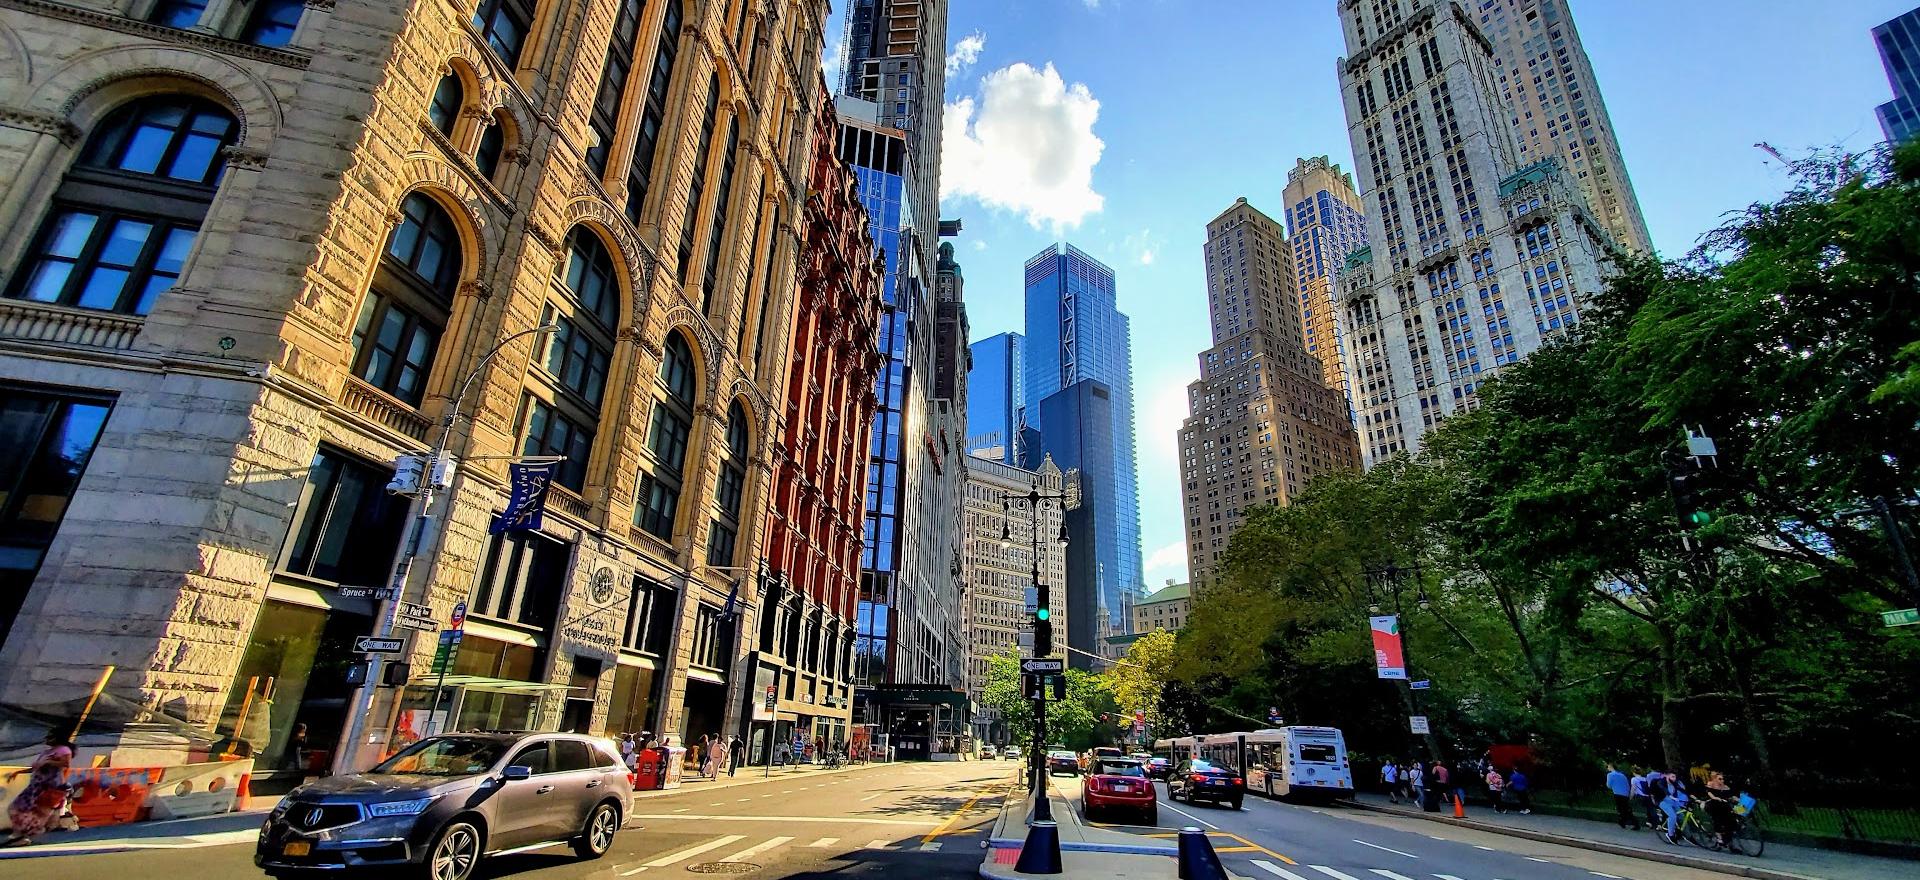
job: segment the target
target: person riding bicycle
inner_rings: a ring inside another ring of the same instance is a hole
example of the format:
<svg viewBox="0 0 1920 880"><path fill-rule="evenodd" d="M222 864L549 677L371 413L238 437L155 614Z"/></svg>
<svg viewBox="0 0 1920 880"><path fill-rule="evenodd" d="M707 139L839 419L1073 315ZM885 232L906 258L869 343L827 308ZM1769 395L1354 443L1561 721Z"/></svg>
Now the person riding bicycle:
<svg viewBox="0 0 1920 880"><path fill-rule="evenodd" d="M1737 799L1734 791L1721 771L1711 771L1704 789L1704 808L1711 821L1713 833L1722 847L1729 847L1738 827L1738 818L1736 814Z"/></svg>
<svg viewBox="0 0 1920 880"><path fill-rule="evenodd" d="M1675 771L1667 771L1663 776L1665 792L1664 796L1658 803L1665 817L1664 826L1665 837L1668 843L1678 843L1677 833L1680 813L1687 807L1689 796L1683 783Z"/></svg>

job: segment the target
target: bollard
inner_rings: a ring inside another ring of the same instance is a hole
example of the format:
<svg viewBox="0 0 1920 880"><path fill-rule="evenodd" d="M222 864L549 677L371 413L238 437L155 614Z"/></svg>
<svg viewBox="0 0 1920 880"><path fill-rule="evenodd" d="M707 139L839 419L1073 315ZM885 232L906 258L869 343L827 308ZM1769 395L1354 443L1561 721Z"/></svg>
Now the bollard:
<svg viewBox="0 0 1920 880"><path fill-rule="evenodd" d="M1049 820L1032 822L1015 867L1016 872L1030 874L1059 874L1063 872L1059 837L1057 823Z"/></svg>
<svg viewBox="0 0 1920 880"><path fill-rule="evenodd" d="M1182 829L1178 838L1178 880L1229 880L1226 873L1206 834L1196 827L1189 826Z"/></svg>

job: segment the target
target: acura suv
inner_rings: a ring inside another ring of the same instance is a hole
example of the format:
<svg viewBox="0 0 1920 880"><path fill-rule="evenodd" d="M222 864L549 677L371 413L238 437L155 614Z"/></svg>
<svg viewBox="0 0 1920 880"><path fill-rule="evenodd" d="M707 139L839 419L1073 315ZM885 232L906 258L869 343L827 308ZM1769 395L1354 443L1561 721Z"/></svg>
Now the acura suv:
<svg viewBox="0 0 1920 880"><path fill-rule="evenodd" d="M428 880L468 880L483 857L563 841L585 860L606 854L630 804L632 789L626 770L610 741L574 734L540 733L456 733L423 738L367 772L323 778L294 789L275 807L260 830L254 864L275 877L300 877L321 871L333 876L347 869L399 869Z"/></svg>

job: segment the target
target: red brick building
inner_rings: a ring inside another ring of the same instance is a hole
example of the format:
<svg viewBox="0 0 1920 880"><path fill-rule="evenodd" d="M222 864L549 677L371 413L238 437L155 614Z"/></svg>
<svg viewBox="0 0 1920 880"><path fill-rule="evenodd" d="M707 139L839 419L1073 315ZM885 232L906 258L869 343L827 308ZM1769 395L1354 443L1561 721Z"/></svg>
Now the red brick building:
<svg viewBox="0 0 1920 880"><path fill-rule="evenodd" d="M859 585L870 427L876 402L872 388L883 361L877 351L877 328L882 304L881 269L851 168L835 154L837 116L823 80L814 114L808 191L799 223L804 242L799 260L791 352L781 421L773 448L774 500L769 515L765 556L769 574L753 671L751 745L758 756L771 721L777 743L822 738L829 743L846 742L852 709L853 616Z"/></svg>

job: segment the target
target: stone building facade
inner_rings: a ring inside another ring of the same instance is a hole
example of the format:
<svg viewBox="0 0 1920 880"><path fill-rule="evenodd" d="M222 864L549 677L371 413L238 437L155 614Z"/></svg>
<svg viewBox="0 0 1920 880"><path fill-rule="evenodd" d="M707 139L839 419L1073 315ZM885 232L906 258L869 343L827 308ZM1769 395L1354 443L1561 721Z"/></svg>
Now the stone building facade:
<svg viewBox="0 0 1920 880"><path fill-rule="evenodd" d="M1064 475L1049 457L1035 470L1026 470L993 459L970 455L964 458L966 470L963 571L967 589L967 689L977 704L987 685L990 658L1024 645L1023 655L1031 655L1031 628L1026 606L1026 590L1040 583L1051 584L1049 607L1058 645L1064 643L1067 630L1066 553L1057 540L1065 513L1060 503L1008 504L1008 496L1023 498L1036 489L1044 496L1057 496L1063 493ZM971 721L977 742L1005 745L1010 739L995 709L981 705Z"/></svg>
<svg viewBox="0 0 1920 880"><path fill-rule="evenodd" d="M1150 633L1158 630L1177 631L1183 627L1191 612L1191 584L1177 583L1169 579L1164 587L1145 597L1134 607L1134 633Z"/></svg>
<svg viewBox="0 0 1920 880"><path fill-rule="evenodd" d="M819 82L821 113L815 114L808 194L802 218L805 235L792 329L792 349L775 449L775 479L765 552L771 587L764 593L757 652L754 656L752 760L763 760L764 728L775 728L774 743L819 737L832 744L847 742L852 716L854 613L859 593L865 498L868 484L867 447L876 400L872 388L883 364L878 347L882 273L851 167L835 153L836 118L823 80ZM770 709L763 697L770 688L776 696Z"/></svg>
<svg viewBox="0 0 1920 880"><path fill-rule="evenodd" d="M407 687L381 687L369 727L376 747L419 734L437 704L458 724L697 734L744 730L740 633L754 631L762 525L792 319L791 290L814 123L825 0L61 0L0 0L0 406L2 458L31 464L8 477L0 702L40 705L83 696L104 665L116 665L110 692L247 744L266 766L285 766L288 732L304 724L313 750L340 754L353 638L372 629L411 508L383 491L397 457L443 443L458 465L433 509L401 600L426 606L441 626L466 602L465 641L451 665L449 701L425 686L435 634L406 631ZM526 455L561 456L542 527L489 535L489 519L506 505L508 460Z"/></svg>

